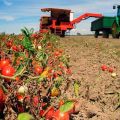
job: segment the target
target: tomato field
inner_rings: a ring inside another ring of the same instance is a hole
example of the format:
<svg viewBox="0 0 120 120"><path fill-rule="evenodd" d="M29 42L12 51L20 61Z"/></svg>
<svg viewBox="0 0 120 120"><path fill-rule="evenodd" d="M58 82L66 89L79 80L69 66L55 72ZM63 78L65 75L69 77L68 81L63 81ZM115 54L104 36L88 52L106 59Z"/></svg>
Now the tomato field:
<svg viewBox="0 0 120 120"><path fill-rule="evenodd" d="M21 30L23 34L17 35L12 34L10 35L1 34L0 37L0 98L0 119L9 120L33 120L31 119L40 120L89 120L87 119L96 120L118 120L120 117L120 70L120 49L118 45L119 40L108 40L101 38L96 39L91 36L72 36L64 38L60 38L54 35L49 33L43 34L37 33L33 33L33 29L29 30L25 28Z"/></svg>
<svg viewBox="0 0 120 120"><path fill-rule="evenodd" d="M56 36L49 33L42 35L38 33L33 33L33 29L29 30L26 28L21 30L23 34L19 35L1 35L0 38L1 45L0 50L1 51L0 58L0 80L1 78L0 85L0 109L1 119L10 120L22 120L25 118L26 120L31 119L44 119L48 120L53 119L69 120L69 114L77 111L74 110L77 100L69 100L64 94L67 88L67 85L70 81L69 77L72 73L69 64L69 57L65 55L63 49L59 45L59 38ZM77 87L77 83L76 84Z"/></svg>

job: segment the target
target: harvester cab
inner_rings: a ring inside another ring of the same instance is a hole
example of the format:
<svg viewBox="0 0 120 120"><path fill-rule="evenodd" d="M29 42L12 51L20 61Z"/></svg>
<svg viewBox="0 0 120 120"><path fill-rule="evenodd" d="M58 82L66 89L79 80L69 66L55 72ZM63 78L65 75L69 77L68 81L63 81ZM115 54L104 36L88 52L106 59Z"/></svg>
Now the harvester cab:
<svg viewBox="0 0 120 120"><path fill-rule="evenodd" d="M49 12L50 14L50 16L42 16L40 20L40 32L42 32L42 33L47 31L51 31L51 33L54 33L60 36L64 36L65 34L66 29L72 29L72 28L69 24L71 19L72 19L71 17L73 16L71 10L67 9L50 8L49 8L44 8L40 10L43 12ZM66 26L67 25L69 26Z"/></svg>

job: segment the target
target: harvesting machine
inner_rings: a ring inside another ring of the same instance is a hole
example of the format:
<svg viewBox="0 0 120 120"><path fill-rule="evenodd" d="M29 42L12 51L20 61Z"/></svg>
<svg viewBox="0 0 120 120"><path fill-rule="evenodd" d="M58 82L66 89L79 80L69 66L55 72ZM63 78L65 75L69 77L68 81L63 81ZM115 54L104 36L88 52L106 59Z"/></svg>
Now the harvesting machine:
<svg viewBox="0 0 120 120"><path fill-rule="evenodd" d="M74 19L73 18L73 12L71 10L67 9L50 8L49 8L44 8L40 10L43 12L50 12L50 16L42 16L40 20L40 33L42 33L50 31L50 32L60 36L63 37L65 36L65 32L68 30L74 29L75 27L74 25L90 17L101 18L102 16L102 14L92 13L87 13L83 14L78 17Z"/></svg>

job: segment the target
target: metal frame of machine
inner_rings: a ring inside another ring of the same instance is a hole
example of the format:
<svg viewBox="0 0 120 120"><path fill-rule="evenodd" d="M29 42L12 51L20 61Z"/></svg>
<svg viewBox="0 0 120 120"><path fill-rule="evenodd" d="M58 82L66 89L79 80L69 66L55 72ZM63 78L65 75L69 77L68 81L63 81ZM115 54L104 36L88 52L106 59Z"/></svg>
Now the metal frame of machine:
<svg viewBox="0 0 120 120"><path fill-rule="evenodd" d="M63 37L65 36L65 32L68 30L74 29L75 28L74 25L90 17L101 18L102 16L102 14L92 13L86 13L74 19L70 17L74 16L72 14L73 12L71 10L67 9L51 8L44 8L40 10L43 12L50 12L50 16L42 16L40 20L40 32L43 33L49 31L52 33L53 33L62 37Z"/></svg>

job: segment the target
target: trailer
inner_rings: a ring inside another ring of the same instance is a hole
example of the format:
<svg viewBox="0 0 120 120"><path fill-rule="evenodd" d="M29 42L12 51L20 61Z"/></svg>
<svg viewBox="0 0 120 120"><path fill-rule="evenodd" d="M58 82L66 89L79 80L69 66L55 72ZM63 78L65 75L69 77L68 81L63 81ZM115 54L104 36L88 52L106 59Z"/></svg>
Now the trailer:
<svg viewBox="0 0 120 120"><path fill-rule="evenodd" d="M96 20L91 23L91 31L95 31L95 34L94 35L96 39L100 34L101 36L100 32L102 32L103 39L104 38L109 38L109 34L112 34L112 27L114 20L115 22L115 17L104 17L100 18Z"/></svg>
<svg viewBox="0 0 120 120"><path fill-rule="evenodd" d="M52 33L60 36L63 37L65 36L65 32L69 30L74 29L75 27L74 25L82 21L83 20L88 19L86 18L93 17L98 18L102 17L102 14L92 13L85 13L74 19L73 17L73 13L72 11L68 9L52 8L42 8L41 11L44 12L48 12L51 14L48 16L41 16L40 23L40 33L43 33L49 31Z"/></svg>
<svg viewBox="0 0 120 120"><path fill-rule="evenodd" d="M113 6L113 9L116 9L117 7L117 15L114 17L109 17L105 16L96 20L91 23L91 31L95 31L95 32L94 36L97 38L100 34L101 36L100 32L102 32L102 36L105 38L108 38L110 33L111 35L112 33L112 37L115 38L119 38L120 34L120 5L115 5L117 6Z"/></svg>

